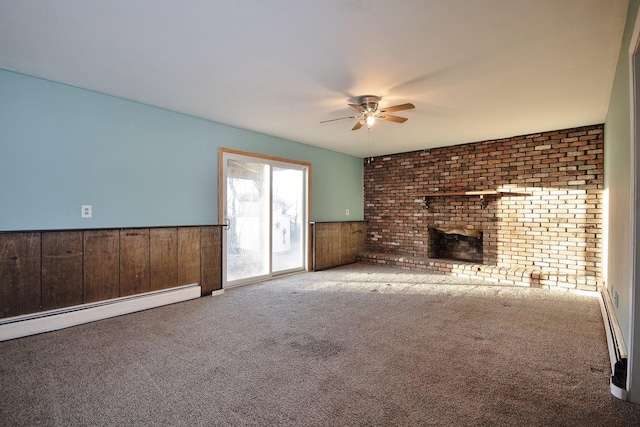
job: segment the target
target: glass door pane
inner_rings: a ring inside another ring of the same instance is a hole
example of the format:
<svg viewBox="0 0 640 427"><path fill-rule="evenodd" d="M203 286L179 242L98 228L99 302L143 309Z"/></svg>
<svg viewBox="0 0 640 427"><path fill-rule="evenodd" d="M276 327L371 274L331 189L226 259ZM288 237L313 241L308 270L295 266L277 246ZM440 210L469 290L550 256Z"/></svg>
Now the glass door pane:
<svg viewBox="0 0 640 427"><path fill-rule="evenodd" d="M226 239L227 254L226 261L226 283L234 282L270 274L270 185L270 168L267 164L236 159L226 159L226 217L229 224Z"/></svg>
<svg viewBox="0 0 640 427"><path fill-rule="evenodd" d="M304 170L273 166L272 172L272 272L282 272L304 268L304 210L305 200L304 196L305 180Z"/></svg>

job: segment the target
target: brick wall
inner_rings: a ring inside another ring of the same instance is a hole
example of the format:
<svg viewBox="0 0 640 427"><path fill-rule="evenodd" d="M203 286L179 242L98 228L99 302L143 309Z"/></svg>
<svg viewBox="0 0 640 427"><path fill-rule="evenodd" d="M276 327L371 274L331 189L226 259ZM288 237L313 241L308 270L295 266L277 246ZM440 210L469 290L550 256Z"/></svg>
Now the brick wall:
<svg viewBox="0 0 640 427"><path fill-rule="evenodd" d="M364 166L365 202L365 219L367 223L367 252L418 258L427 258L429 239L428 227L480 229L483 233L483 265L492 271L525 269L532 274L531 284L573 286L588 283L591 287L596 281L601 284L602 201L603 179L603 124L392 155L375 158ZM477 196L430 196L426 209L423 196L428 193L474 191L478 190L508 190L511 194L484 196L484 202Z"/></svg>

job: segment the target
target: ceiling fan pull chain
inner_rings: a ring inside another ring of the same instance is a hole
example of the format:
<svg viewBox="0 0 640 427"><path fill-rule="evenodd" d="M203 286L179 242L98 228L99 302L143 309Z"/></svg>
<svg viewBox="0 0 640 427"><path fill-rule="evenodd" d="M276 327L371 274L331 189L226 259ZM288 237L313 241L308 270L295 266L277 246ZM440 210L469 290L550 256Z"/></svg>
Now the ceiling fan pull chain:
<svg viewBox="0 0 640 427"><path fill-rule="evenodd" d="M373 160L373 153L372 138L372 134L371 127L368 128L369 143L369 147L370 157L368 163L371 163Z"/></svg>

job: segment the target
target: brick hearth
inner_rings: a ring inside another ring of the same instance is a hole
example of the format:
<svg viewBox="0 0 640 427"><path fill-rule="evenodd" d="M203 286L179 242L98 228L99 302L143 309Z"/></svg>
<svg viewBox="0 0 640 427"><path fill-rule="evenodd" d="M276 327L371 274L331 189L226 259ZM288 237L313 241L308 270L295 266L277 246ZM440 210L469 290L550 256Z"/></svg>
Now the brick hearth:
<svg viewBox="0 0 640 427"><path fill-rule="evenodd" d="M601 253L602 247L603 125L590 126L378 157L364 165L365 191L365 219L367 223L367 251L358 258L361 262L398 265L405 268L417 268L460 275L473 275L495 282L534 286L553 286L590 289L602 285ZM483 232L483 263L469 263L428 258L429 227L475 229ZM438 195L475 191L501 191L506 193L483 196L482 201L478 195Z"/></svg>

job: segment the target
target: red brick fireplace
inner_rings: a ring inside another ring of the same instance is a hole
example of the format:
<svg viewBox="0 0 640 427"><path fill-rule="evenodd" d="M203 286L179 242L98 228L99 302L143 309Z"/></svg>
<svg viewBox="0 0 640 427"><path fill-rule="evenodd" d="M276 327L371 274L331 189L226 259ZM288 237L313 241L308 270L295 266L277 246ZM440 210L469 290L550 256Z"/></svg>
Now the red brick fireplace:
<svg viewBox="0 0 640 427"><path fill-rule="evenodd" d="M379 157L364 165L365 203L365 220L367 224L367 252L360 255L359 261L438 271L467 276L479 276L494 282L546 287L553 286L593 289L602 284L601 254L602 246L603 124ZM481 258L438 257L430 247L434 229L453 231L450 235L480 234L482 238Z"/></svg>

